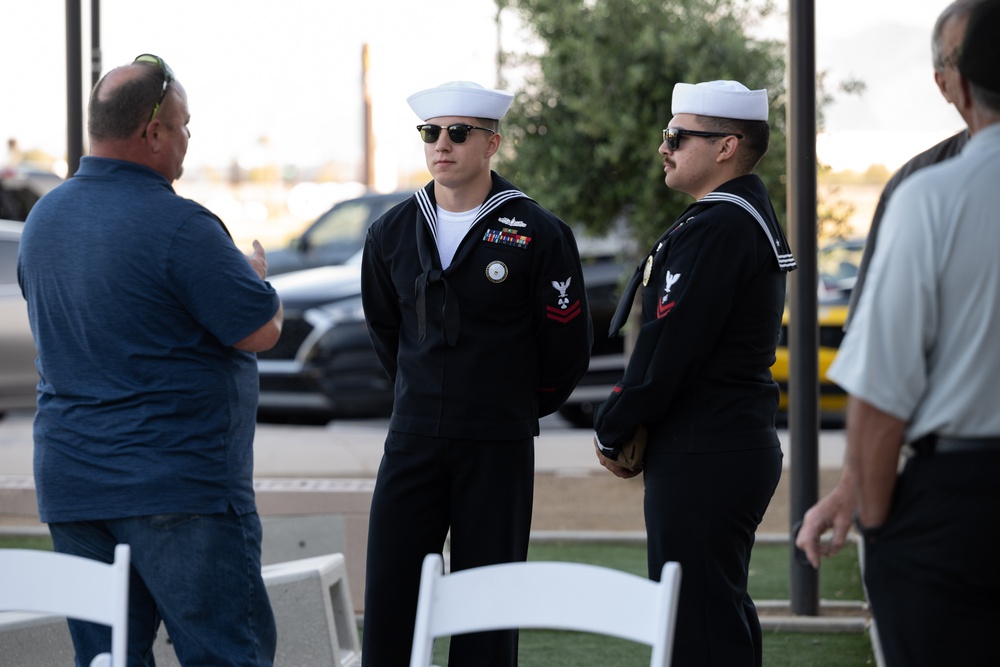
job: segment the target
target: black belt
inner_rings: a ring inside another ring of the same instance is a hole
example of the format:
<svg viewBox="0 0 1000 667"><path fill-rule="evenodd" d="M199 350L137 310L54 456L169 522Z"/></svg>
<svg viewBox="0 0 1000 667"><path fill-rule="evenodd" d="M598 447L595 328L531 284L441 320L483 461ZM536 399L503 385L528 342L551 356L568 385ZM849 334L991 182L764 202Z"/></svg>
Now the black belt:
<svg viewBox="0 0 1000 667"><path fill-rule="evenodd" d="M973 438L945 437L931 434L911 443L911 447L919 455L927 456L936 454L963 453L975 452L984 453L992 452L1000 453L1000 437L979 437Z"/></svg>

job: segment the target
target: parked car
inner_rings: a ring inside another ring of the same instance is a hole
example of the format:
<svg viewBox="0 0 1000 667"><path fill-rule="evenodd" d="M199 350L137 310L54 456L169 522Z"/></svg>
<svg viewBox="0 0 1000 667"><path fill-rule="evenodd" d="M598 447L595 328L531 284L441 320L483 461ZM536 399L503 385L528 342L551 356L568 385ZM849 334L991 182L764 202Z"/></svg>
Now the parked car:
<svg viewBox="0 0 1000 667"><path fill-rule="evenodd" d="M835 358L844 334L843 328L848 310L847 301L835 303L820 303L817 310L819 331L818 348L819 406L821 422L828 424L837 424L842 423L846 413L847 396L845 391L826 377L826 373ZM779 405L779 421L786 419L789 402L788 384L789 376L788 325L788 311L786 307L776 354L776 360L772 368L772 375L781 390Z"/></svg>
<svg viewBox="0 0 1000 667"><path fill-rule="evenodd" d="M840 241L824 246L819 253L817 263L819 273L817 314L818 318L818 351L819 411L822 424L842 425L846 412L847 396L843 389L827 378L826 374L836 355L843 338L850 297L857 275L865 243L864 238ZM780 388L779 418L784 419L787 415L789 397L788 392L789 368L788 333L789 312L786 306L776 354L776 361L772 368L772 375Z"/></svg>
<svg viewBox="0 0 1000 667"><path fill-rule="evenodd" d="M413 191L399 191L385 194L367 194L340 202L323 214L285 248L267 250L268 272L271 276L293 271L342 264L362 249L367 228L385 212L411 195Z"/></svg>
<svg viewBox="0 0 1000 667"><path fill-rule="evenodd" d="M0 220L0 416L11 410L34 410L36 403L36 391L38 376L34 361L37 356L29 324L26 304L19 287L16 274L17 256L23 224L17 221Z"/></svg>
<svg viewBox="0 0 1000 667"><path fill-rule="evenodd" d="M621 253L617 251L596 255L582 244L582 256L585 282L592 319L594 339L588 370L571 395L559 410L559 414L573 425L582 428L593 428L594 413L599 405L609 397L616 383L622 379L627 361L625 353L624 336L621 332L612 338L608 336L611 320L617 307L621 291L624 285L622 281L627 265L621 261Z"/></svg>
<svg viewBox="0 0 1000 667"><path fill-rule="evenodd" d="M0 167L0 219L6 219L14 221L24 221L33 205L45 194L63 181L59 176L52 172L23 165L13 166Z"/></svg>
<svg viewBox="0 0 1000 667"><path fill-rule="evenodd" d="M342 264L286 273L269 279L282 299L285 317L281 339L273 349L258 354L260 389L258 417L261 421L288 421L302 423L323 423L335 418L387 416L392 410L393 387L377 359L366 328L361 300L360 279L361 251ZM624 370L623 337L608 338L607 333L615 307L623 268L616 256L605 248L581 242L581 251L584 255L584 273L595 330L595 341L590 370L559 413L575 424L592 427L593 408L608 396Z"/></svg>
<svg viewBox="0 0 1000 667"><path fill-rule="evenodd" d="M361 302L359 252L347 263L286 273L269 279L283 301L284 321L281 337L274 348L258 354L260 385L258 417L261 421L288 421L300 423L324 423L335 418L384 416L390 414L393 400L392 386L375 353L368 334Z"/></svg>

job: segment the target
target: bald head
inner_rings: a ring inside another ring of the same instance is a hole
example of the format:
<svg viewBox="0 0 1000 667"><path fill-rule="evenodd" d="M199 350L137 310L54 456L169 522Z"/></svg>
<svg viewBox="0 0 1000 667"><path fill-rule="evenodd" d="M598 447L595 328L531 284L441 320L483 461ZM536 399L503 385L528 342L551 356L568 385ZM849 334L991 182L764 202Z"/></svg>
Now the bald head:
<svg viewBox="0 0 1000 667"><path fill-rule="evenodd" d="M91 94L89 123L90 151L93 156L118 159L137 163L154 169L172 181L180 177L189 137L188 125L190 118L185 90L168 69L153 62L140 61L111 70L97 84Z"/></svg>
<svg viewBox="0 0 1000 667"><path fill-rule="evenodd" d="M116 68L107 73L94 88L90 101L88 130L92 141L105 141L126 139L142 131L142 127L148 122L163 90L163 74L154 67L140 64L133 64Z"/></svg>

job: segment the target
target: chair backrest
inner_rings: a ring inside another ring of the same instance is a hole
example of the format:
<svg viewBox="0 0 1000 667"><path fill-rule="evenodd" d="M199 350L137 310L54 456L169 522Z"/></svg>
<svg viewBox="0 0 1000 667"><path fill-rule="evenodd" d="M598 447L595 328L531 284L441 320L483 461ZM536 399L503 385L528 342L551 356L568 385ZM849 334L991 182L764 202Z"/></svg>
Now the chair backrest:
<svg viewBox="0 0 1000 667"><path fill-rule="evenodd" d="M0 610L44 613L53 614L110 626L112 630L111 654L100 654L91 662L91 666L126 667L127 657L128 593L130 558L130 546L123 544L116 546L113 564L108 564L77 556L38 550L12 549L0 549Z"/></svg>
<svg viewBox="0 0 1000 667"><path fill-rule="evenodd" d="M570 562L520 562L473 568L444 575L441 554L428 554L423 562L410 667L430 666L434 638L471 632L515 628L541 628L587 632L618 637L652 646L651 667L670 667L681 573L679 562L669 562L664 565L659 582L609 568Z"/></svg>

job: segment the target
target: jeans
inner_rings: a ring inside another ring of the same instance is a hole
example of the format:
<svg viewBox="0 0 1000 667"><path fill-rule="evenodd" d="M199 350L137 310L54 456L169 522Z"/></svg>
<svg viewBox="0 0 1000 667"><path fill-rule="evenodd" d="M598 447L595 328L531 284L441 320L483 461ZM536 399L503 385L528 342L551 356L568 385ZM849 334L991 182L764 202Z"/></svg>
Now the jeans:
<svg viewBox="0 0 1000 667"><path fill-rule="evenodd" d="M53 523L49 526L56 551L112 563L115 544L125 543L131 546L131 571L129 596L128 667L155 667L152 647L161 619L165 625L181 665L185 667L208 666L272 667L275 653L277 631L261 573L261 523L256 512L240 515L232 513L210 515L168 514L109 520ZM95 655L110 649L110 627L70 619L69 626L76 653L76 667L87 666Z"/></svg>

